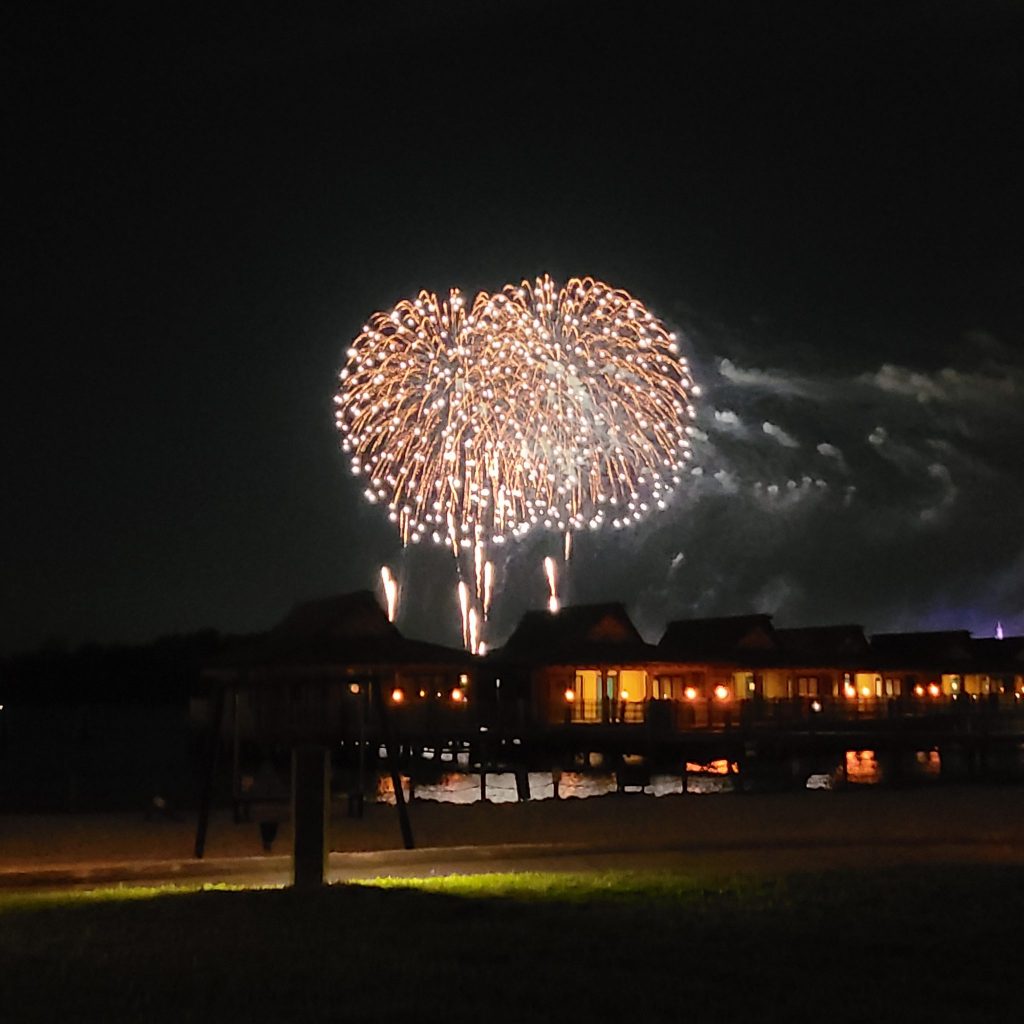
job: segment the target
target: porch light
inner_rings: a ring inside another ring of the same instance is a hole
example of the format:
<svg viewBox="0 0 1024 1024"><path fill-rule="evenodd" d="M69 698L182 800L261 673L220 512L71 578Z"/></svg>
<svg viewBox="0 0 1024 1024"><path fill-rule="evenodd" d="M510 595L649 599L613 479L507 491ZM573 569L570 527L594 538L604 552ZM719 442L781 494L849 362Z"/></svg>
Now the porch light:
<svg viewBox="0 0 1024 1024"><path fill-rule="evenodd" d="M914 688L914 694L919 697L924 696L924 687L918 683Z"/></svg>
<svg viewBox="0 0 1024 1024"><path fill-rule="evenodd" d="M391 699L393 703L398 704L402 703L404 701L405 697L404 691L400 688L396 687L391 691Z"/></svg>
<svg viewBox="0 0 1024 1024"><path fill-rule="evenodd" d="M861 696L868 699L872 694L871 688L867 685L861 686Z"/></svg>
<svg viewBox="0 0 1024 1024"><path fill-rule="evenodd" d="M717 700L724 701L728 699L729 695L729 690L724 684L717 684L714 689L714 695Z"/></svg>
<svg viewBox="0 0 1024 1024"><path fill-rule="evenodd" d="M811 710L816 713L821 712L822 708L821 704L818 700L814 700L811 704Z"/></svg>
<svg viewBox="0 0 1024 1024"><path fill-rule="evenodd" d="M563 696L567 703L573 703L576 697L575 692L572 688L567 688L564 692Z"/></svg>
<svg viewBox="0 0 1024 1024"><path fill-rule="evenodd" d="M621 693L621 699L626 700L629 696L629 692L626 690L622 690Z"/></svg>
<svg viewBox="0 0 1024 1024"><path fill-rule="evenodd" d="M852 683L848 682L844 684L844 695L849 699L854 699L856 696L856 689Z"/></svg>
<svg viewBox="0 0 1024 1024"><path fill-rule="evenodd" d="M928 685L928 693L931 698L936 698L940 695L941 691L939 685L934 682Z"/></svg>
<svg viewBox="0 0 1024 1024"><path fill-rule="evenodd" d="M689 701L694 701L697 697L697 691L693 686L689 686L685 688L684 693L685 698Z"/></svg>
<svg viewBox="0 0 1024 1024"><path fill-rule="evenodd" d="M460 688L456 687L451 692L451 700L455 703L459 703L465 701L464 691Z"/></svg>
<svg viewBox="0 0 1024 1024"><path fill-rule="evenodd" d="M352 682L349 686L350 694L358 695L360 691L360 684Z"/></svg>

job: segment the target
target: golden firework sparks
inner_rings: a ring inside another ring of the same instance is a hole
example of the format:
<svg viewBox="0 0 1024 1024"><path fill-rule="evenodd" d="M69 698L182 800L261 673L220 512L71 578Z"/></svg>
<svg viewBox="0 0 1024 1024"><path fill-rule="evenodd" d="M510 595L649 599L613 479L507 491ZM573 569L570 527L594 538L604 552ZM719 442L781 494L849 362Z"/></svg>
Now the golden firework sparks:
<svg viewBox="0 0 1024 1024"><path fill-rule="evenodd" d="M625 291L589 278L572 278L562 288L547 276L493 293L480 292L469 306L456 288L443 299L426 291L370 318L351 345L335 399L337 426L353 473L363 478L366 500L384 505L407 545L429 539L471 559L466 574L474 579L477 601L484 602L483 568L490 549L539 527L563 532L566 559L574 531L630 527L666 504L691 454L688 432L696 390L674 334L638 300Z"/></svg>

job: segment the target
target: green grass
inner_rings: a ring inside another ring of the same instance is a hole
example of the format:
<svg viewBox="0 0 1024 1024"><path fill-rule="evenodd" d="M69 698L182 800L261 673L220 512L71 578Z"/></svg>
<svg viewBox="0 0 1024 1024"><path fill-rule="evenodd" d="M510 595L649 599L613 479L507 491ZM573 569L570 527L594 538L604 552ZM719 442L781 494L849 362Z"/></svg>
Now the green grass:
<svg viewBox="0 0 1024 1024"><path fill-rule="evenodd" d="M0 1002L3 1020L275 1021L532 1022L612 1021L743 1022L1000 1021L1018 1019L1022 995L1018 966L1024 926L1024 870L1010 867L900 869L770 877L624 873L483 875L419 880L380 880L307 894L290 891L119 889L91 893L0 895Z"/></svg>

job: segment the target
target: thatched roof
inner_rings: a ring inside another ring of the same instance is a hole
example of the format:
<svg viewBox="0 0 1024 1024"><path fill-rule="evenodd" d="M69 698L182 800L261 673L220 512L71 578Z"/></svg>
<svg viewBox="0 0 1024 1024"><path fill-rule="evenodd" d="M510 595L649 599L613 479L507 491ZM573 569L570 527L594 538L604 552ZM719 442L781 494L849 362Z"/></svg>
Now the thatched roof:
<svg viewBox="0 0 1024 1024"><path fill-rule="evenodd" d="M259 668L294 669L329 668L359 668L416 664L469 665L473 659L467 652L404 637L387 616L369 590L302 603L297 606L274 628L230 647L207 665L207 672L240 672Z"/></svg>
<svg viewBox="0 0 1024 1024"><path fill-rule="evenodd" d="M526 613L505 645L491 654L491 661L512 661L534 664L619 664L657 660L657 650L644 642L621 602L597 604L568 606L557 612L543 611L530 611Z"/></svg>
<svg viewBox="0 0 1024 1024"><path fill-rule="evenodd" d="M776 656L779 650L770 615L764 613L738 616L671 621L656 648L664 659L682 661L730 661L741 660L753 663L761 663Z"/></svg>

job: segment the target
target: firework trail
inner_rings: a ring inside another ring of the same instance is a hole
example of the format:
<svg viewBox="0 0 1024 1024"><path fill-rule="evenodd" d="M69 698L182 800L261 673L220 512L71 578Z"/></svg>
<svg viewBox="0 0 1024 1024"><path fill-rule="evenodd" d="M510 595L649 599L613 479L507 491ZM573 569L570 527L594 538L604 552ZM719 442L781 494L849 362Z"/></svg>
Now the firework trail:
<svg viewBox="0 0 1024 1024"><path fill-rule="evenodd" d="M630 293L589 278L572 278L561 288L546 276L493 293L479 292L469 309L458 289L441 298L426 291L370 318L350 347L336 397L336 422L353 474L363 477L366 500L383 504L406 545L430 540L450 547L464 577L473 581L477 604L484 610L490 550L539 527L562 533L564 558L569 559L573 533L603 528L626 529L665 506L690 456L689 421L695 414L690 396L698 393L672 333ZM468 612L464 612L464 637L468 644Z"/></svg>
<svg viewBox="0 0 1024 1024"><path fill-rule="evenodd" d="M488 615L492 599L493 593L494 567L493 562L487 561L484 565L483 588L482 604L485 621Z"/></svg>
<svg viewBox="0 0 1024 1024"><path fill-rule="evenodd" d="M544 571L547 579L550 593L548 603L549 611L555 614L559 609L559 602L557 594L557 573L554 559L548 555L543 562Z"/></svg>
<svg viewBox="0 0 1024 1024"><path fill-rule="evenodd" d="M464 581L460 580L457 586L457 595L461 616L463 645L469 648L470 642L469 593L468 588Z"/></svg>
<svg viewBox="0 0 1024 1024"><path fill-rule="evenodd" d="M397 609L398 588L397 583L388 566L381 566L380 573L387 611L387 616L390 622L395 622Z"/></svg>

